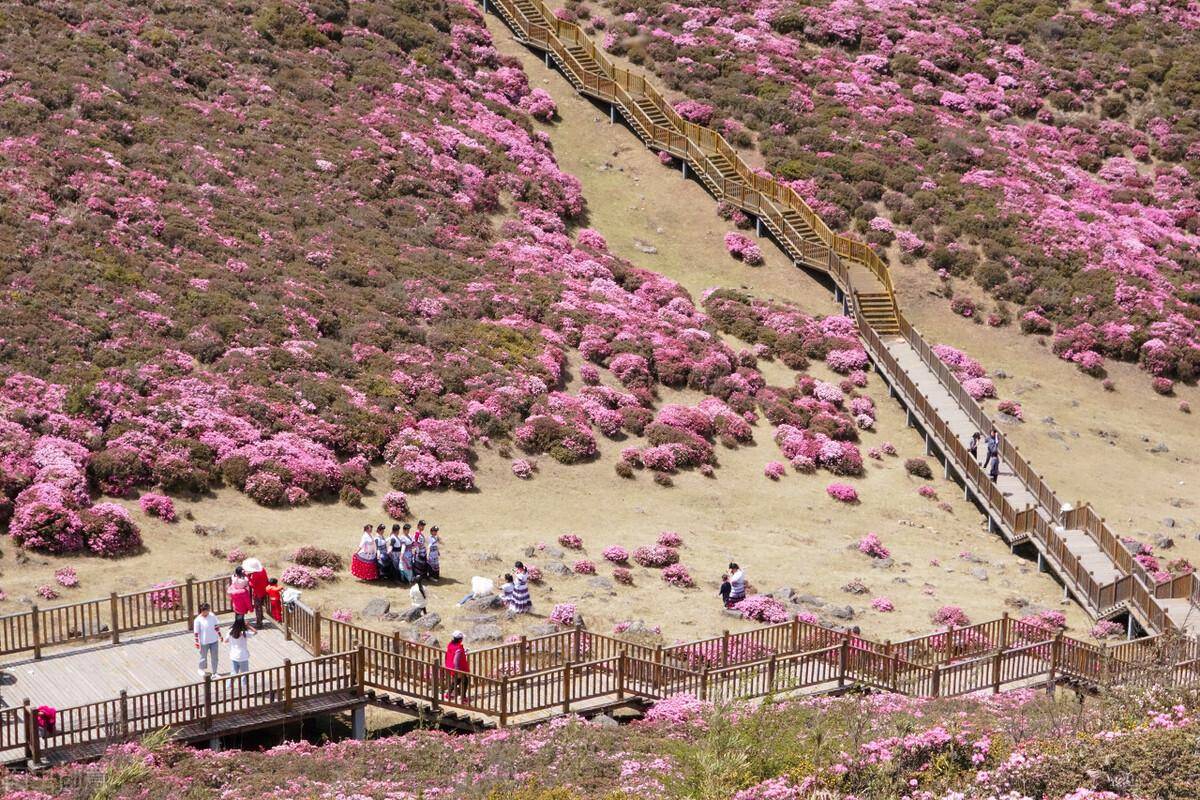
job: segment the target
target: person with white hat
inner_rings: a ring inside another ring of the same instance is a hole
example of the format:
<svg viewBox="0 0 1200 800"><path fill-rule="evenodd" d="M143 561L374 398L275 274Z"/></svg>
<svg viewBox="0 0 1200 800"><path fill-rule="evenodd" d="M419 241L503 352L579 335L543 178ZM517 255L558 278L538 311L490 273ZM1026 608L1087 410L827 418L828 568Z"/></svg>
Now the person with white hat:
<svg viewBox="0 0 1200 800"><path fill-rule="evenodd" d="M261 562L256 558L251 557L244 560L242 566L246 573L250 587L255 615L255 629L261 629L264 624L264 616L269 600L268 589L269 577Z"/></svg>

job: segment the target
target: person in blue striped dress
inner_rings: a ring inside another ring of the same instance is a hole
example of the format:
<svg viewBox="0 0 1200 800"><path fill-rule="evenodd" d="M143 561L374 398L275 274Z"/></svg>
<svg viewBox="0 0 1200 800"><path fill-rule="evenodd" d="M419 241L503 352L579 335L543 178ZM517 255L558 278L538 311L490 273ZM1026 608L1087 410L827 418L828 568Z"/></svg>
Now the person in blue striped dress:
<svg viewBox="0 0 1200 800"><path fill-rule="evenodd" d="M532 611L532 602L528 586L528 571L522 561L517 561L514 566L512 599L510 607L514 613L528 613Z"/></svg>

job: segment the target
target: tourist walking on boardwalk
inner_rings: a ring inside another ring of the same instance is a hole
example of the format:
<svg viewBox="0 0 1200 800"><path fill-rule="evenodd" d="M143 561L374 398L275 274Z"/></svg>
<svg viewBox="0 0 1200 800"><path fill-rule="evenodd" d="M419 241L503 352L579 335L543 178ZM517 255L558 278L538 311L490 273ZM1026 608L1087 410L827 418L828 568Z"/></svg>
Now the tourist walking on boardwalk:
<svg viewBox="0 0 1200 800"><path fill-rule="evenodd" d="M369 524L364 527L359 546L351 560L351 572L354 577L363 581L375 581L378 577L377 550L371 528Z"/></svg>
<svg viewBox="0 0 1200 800"><path fill-rule="evenodd" d="M728 566L729 572L730 593L726 605L731 606L746 598L746 584L744 572L735 562L730 562Z"/></svg>
<svg viewBox="0 0 1200 800"><path fill-rule="evenodd" d="M528 613L532 611L532 602L528 585L529 576L528 571L522 561L516 561L514 566L512 603L510 607L514 613Z"/></svg>
<svg viewBox="0 0 1200 800"><path fill-rule="evenodd" d="M237 566L235 570L227 590L236 619L244 619L245 615L251 611L253 604L249 580L243 566Z"/></svg>
<svg viewBox="0 0 1200 800"><path fill-rule="evenodd" d="M447 670L453 670L448 675L447 690L442 699L465 701L469 684L469 662L463 641L464 636L463 632L455 630L452 635L446 651L444 665Z"/></svg>
<svg viewBox="0 0 1200 800"><path fill-rule="evenodd" d="M978 447L979 441L983 438L980 432L976 431L971 436L967 444L967 449L973 462L978 460Z"/></svg>
<svg viewBox="0 0 1200 800"><path fill-rule="evenodd" d="M428 570L429 577L435 580L440 579L440 538L439 527L435 525L430 529L427 552Z"/></svg>
<svg viewBox="0 0 1200 800"><path fill-rule="evenodd" d="M718 592L724 606L727 608L731 605L730 600L732 589L728 573L722 575L720 587Z"/></svg>
<svg viewBox="0 0 1200 800"><path fill-rule="evenodd" d="M269 578L266 592L268 596L270 605L270 616L277 622L282 622L282 615L283 611L282 600L282 588L276 578Z"/></svg>
<svg viewBox="0 0 1200 800"><path fill-rule="evenodd" d="M228 638L230 648L231 674L236 675L249 672L249 662L250 656L248 644L248 638L255 635L255 631L249 628L243 619L236 619L231 628ZM246 679L242 678L244 686Z"/></svg>
<svg viewBox="0 0 1200 800"><path fill-rule="evenodd" d="M243 561L242 567L247 573L255 617L255 628L261 628L264 623L264 617L269 600L268 593L269 577L261 562L256 558L251 557Z"/></svg>
<svg viewBox="0 0 1200 800"><path fill-rule="evenodd" d="M218 645L222 639L219 620L212 612L209 603L202 603L199 607L199 612L193 621L193 629L195 646L200 652L198 667L198 673L202 678L210 672L214 674L218 673Z"/></svg>
<svg viewBox="0 0 1200 800"><path fill-rule="evenodd" d="M422 616L426 613L427 603L427 596L421 582L418 580L413 583L409 591L412 607L414 611L413 618L418 618Z"/></svg>
<svg viewBox="0 0 1200 800"><path fill-rule="evenodd" d="M993 428L989 436L985 440L986 452L984 465L985 469L990 467L992 461L998 461L999 445L999 438L998 431Z"/></svg>
<svg viewBox="0 0 1200 800"><path fill-rule="evenodd" d="M999 474L999 458L992 458L990 461L989 477L994 483L998 480Z"/></svg>

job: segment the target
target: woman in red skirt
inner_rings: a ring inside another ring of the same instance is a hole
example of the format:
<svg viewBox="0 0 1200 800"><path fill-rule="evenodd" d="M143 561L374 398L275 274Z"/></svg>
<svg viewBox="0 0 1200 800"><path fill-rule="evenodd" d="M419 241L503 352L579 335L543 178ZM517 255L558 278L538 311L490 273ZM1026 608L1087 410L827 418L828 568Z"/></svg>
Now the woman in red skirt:
<svg viewBox="0 0 1200 800"><path fill-rule="evenodd" d="M351 559L351 572L354 577L363 581L375 581L379 576L377 558L377 549L371 527L368 523L364 528L359 547Z"/></svg>

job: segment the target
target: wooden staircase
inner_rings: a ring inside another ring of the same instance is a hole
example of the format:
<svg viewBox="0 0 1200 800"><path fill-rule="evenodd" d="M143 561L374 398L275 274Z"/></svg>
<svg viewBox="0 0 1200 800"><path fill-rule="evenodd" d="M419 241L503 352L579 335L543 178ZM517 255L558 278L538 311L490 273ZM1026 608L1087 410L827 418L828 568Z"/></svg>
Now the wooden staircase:
<svg viewBox="0 0 1200 800"><path fill-rule="evenodd" d="M866 320L874 330L882 336L900 334L900 328L896 305L893 297L885 292L876 292L862 293L856 292L855 296L859 309Z"/></svg>

